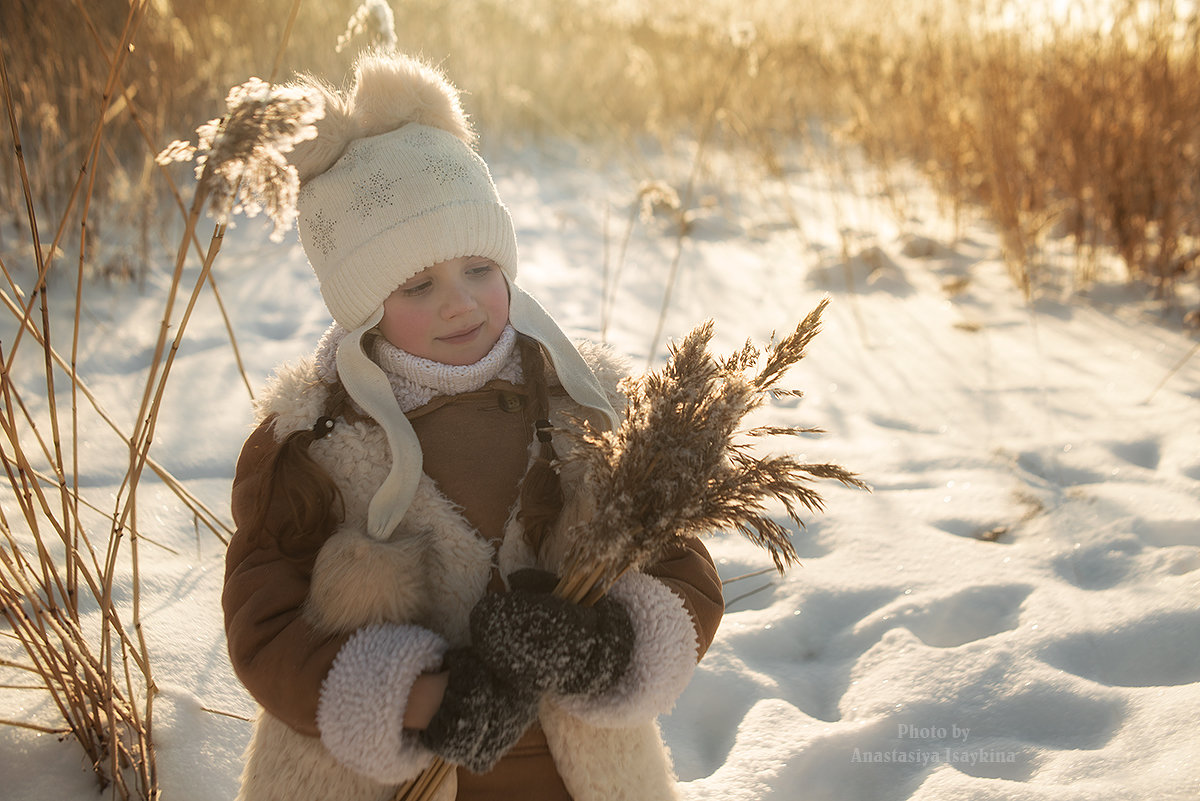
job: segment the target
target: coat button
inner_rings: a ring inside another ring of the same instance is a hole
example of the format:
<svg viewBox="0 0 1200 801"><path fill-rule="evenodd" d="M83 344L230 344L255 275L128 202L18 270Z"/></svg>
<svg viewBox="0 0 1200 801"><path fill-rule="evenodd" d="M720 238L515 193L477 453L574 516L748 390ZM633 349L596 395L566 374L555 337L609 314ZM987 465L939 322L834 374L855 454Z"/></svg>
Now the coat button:
<svg viewBox="0 0 1200 801"><path fill-rule="evenodd" d="M500 399L499 402L501 407L504 411L512 413L521 410L524 404L523 397L519 394L508 392L499 392Z"/></svg>

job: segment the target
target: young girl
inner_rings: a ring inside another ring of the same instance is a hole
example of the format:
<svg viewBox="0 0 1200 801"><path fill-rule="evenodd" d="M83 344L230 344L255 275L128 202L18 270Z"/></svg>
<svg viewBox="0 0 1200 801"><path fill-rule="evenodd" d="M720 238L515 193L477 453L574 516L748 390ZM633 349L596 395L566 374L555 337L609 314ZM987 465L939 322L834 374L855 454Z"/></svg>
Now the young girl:
<svg viewBox="0 0 1200 801"><path fill-rule="evenodd" d="M693 540L641 574L626 575L596 607L577 606L552 597L565 529L588 508L571 475L556 473L554 428L570 415L613 426L622 366L605 348L572 345L549 314L516 284L517 250L512 222L479 155L455 89L435 70L411 58L379 53L363 57L346 94L318 85L327 107L317 138L296 149L301 239L334 322L308 360L278 370L257 404L258 423L239 459L231 503L237 531L228 551L223 601L230 656L236 673L262 708L247 755L241 800L385 801L439 757L457 766L436 798L604 801L673 798L674 776L654 719L672 706L715 633L723 608L719 580L704 546Z"/></svg>

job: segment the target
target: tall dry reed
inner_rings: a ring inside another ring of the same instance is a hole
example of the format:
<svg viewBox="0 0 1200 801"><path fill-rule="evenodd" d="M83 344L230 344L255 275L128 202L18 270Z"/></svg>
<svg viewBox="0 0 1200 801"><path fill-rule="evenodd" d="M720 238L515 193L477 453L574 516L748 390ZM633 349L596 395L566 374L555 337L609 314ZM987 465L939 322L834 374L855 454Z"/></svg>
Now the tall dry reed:
<svg viewBox="0 0 1200 801"><path fill-rule="evenodd" d="M293 142L312 134L311 119L321 111L309 98L253 80L231 91L224 116L201 127L196 147L175 143L169 153L198 161L193 203L186 206L168 173L161 173L187 218L140 407L129 432L101 404L77 368L80 342L89 335L81 309L91 283L86 280L96 200L104 201L105 157L126 146L158 150L132 100L137 94L126 70L150 5L142 0L127 4L119 34L109 42L85 5L76 4L74 21L86 27L101 55L97 91L66 156L77 161L73 181L52 192L61 175L40 173L48 143L26 121L19 97L30 97L30 75L9 69L9 36L0 50L0 82L22 226L29 248L0 251L0 300L8 313L0 346L0 462L8 480L0 513L0 614L7 624L4 636L18 645L21 658L4 660L0 665L29 677L21 689L45 692L58 721L6 720L2 723L64 734L80 744L101 786L120 799L160 797L153 739L155 677L142 623L138 502L141 475L148 469L222 541L229 527L149 454L171 365L199 294L212 284L210 270L223 238L225 219L231 212L263 210L285 229L293 219L297 178L283 157ZM109 427L129 451L129 465L110 512L82 489L80 477L91 468L81 457L81 446L93 440L97 419ZM202 267L182 315L173 312L187 255L195 247L202 252ZM211 206L218 221L208 245L201 250L195 232L200 210ZM120 120L138 132L133 143L122 138ZM24 10L5 5L5 13Z"/></svg>
<svg viewBox="0 0 1200 801"><path fill-rule="evenodd" d="M1136 13L1131 1L1107 25L1084 28L1044 22L1041 28L980 27L953 20L929 19L920 27L862 40L844 40L830 62L854 93L852 136L876 158L911 160L927 173L939 191L959 206L980 205L1001 230L1014 280L1029 294L1049 281L1040 252L1048 237L1068 237L1078 253L1075 285L1085 285L1096 277L1098 254L1107 250L1119 256L1129 277L1152 284L1162 296L1169 296L1178 285L1200 280L1200 57L1195 44L1200 38L1198 17L1181 17L1171 2L1160 3L1150 15Z"/></svg>

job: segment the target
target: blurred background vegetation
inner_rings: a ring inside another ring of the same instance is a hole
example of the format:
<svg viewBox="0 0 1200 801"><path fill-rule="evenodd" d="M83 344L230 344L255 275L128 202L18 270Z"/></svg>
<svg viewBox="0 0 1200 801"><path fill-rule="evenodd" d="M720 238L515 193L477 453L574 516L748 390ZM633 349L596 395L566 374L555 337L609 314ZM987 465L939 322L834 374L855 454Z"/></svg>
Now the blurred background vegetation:
<svg viewBox="0 0 1200 801"><path fill-rule="evenodd" d="M1090 2L1049 17L1019 4L981 0L879 4L856 0L724 2L561 0L392 0L399 48L438 62L467 93L467 104L488 142L583 141L636 159L649 148L686 142L746 157L762 177L781 178L812 145L867 157L885 177L898 165L916 165L954 211L981 208L1003 231L1014 280L1031 295L1045 281L1038 252L1047 237L1067 238L1075 248L1074 286L1084 286L1097 275L1098 252L1116 253L1129 279L1145 282L1164 298L1198 278L1200 162L1200 29L1194 7L1169 0L1118 0L1102 13ZM294 0L8 0L0 5L3 57L32 194L43 220L58 222L102 124L87 208L91 247L84 259L97 274L130 275L151 248L165 190L152 156L171 139L191 137L197 124L218 114L229 86L272 73ZM370 37L364 33L340 53L334 48L358 0L303 0L277 69L279 80L304 70L339 84ZM0 127L0 206L5 210L0 249L27 229L19 168L8 123ZM141 12L110 104L102 105L109 66L132 12ZM139 253L100 252L109 228Z"/></svg>

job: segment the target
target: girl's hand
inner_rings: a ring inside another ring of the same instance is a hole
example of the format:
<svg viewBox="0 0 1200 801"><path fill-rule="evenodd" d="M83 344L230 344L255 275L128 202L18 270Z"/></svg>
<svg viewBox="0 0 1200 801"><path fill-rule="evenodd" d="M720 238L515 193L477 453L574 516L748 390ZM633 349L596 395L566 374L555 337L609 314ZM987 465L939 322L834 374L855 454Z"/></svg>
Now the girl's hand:
<svg viewBox="0 0 1200 801"><path fill-rule="evenodd" d="M591 607L581 606L552 595L558 577L545 571L526 569L510 575L511 592L486 595L471 612L470 621L472 641L481 657L497 674L518 685L561 694L600 694L612 687L624 674L631 660L634 640L634 630L624 606L606 597Z"/></svg>
<svg viewBox="0 0 1200 801"><path fill-rule="evenodd" d="M436 673L423 673L416 678L410 691L405 708L403 720L403 728L416 731L425 729L440 706L447 687L449 674L446 670Z"/></svg>

